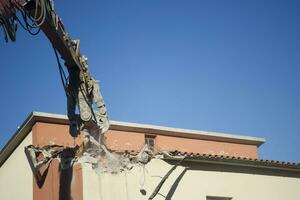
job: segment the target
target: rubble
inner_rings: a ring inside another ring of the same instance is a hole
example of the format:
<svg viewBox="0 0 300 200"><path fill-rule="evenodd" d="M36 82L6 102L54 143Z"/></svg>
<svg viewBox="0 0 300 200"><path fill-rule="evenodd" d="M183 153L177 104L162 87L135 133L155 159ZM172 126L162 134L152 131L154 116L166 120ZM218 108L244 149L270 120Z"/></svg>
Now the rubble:
<svg viewBox="0 0 300 200"><path fill-rule="evenodd" d="M25 153L35 178L37 182L41 179L41 170L40 170L42 166L48 166L53 159L58 159L62 170L70 168L77 163L83 163L90 164L94 170L98 173L120 173L127 170L131 170L134 165L145 165L154 157L154 153L146 143L141 150L135 155L131 154L127 151L121 152L114 152L109 150L106 146L104 140L104 136L101 134L90 134L89 132L83 131L85 135L84 139L81 145L78 145L73 147L57 146L59 145L36 146L30 145L25 148Z"/></svg>
<svg viewBox="0 0 300 200"><path fill-rule="evenodd" d="M78 146L72 147L67 147L56 145L49 145L41 147L37 146L37 147L30 145L26 147L25 148L25 153L30 166L34 176L36 182L40 182L42 178L42 174L41 170L45 165L47 169L53 159L57 159L60 161L61 169L66 169L72 167L73 165L77 160L77 159L80 155L81 149L83 149Z"/></svg>

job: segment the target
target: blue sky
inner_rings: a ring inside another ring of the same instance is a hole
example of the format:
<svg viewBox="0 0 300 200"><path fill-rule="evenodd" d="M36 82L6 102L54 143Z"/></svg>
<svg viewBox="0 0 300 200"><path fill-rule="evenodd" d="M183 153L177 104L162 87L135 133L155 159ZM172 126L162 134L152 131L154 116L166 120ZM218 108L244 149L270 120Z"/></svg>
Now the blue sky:
<svg viewBox="0 0 300 200"><path fill-rule="evenodd" d="M261 158L300 162L300 42L300 1L252 0L244 1L234 0L228 1L216 0L212 1L188 0L126 0L68 1L56 1L56 10L63 20L67 30L72 38L81 40L81 52L89 58L90 69L96 79L100 80L103 95L108 106L110 118L115 120L230 133L265 138L267 142L260 147L259 154ZM48 41L43 34L34 37L19 29L16 43L5 43L2 36L0 43L0 52L2 75L0 81L2 88L0 102L0 146L2 148L31 111L39 111L66 114L66 100L60 80L54 54Z"/></svg>

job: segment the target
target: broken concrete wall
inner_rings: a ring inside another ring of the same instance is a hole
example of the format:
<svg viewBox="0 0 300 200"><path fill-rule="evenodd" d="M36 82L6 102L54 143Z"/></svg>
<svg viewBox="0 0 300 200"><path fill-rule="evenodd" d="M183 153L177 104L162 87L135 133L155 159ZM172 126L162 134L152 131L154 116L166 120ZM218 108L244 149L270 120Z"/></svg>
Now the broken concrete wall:
<svg viewBox="0 0 300 200"><path fill-rule="evenodd" d="M0 199L7 200L21 199L24 200L33 200L33 179L32 172L29 165L26 157L24 153L24 147L28 145L32 144L32 133L30 132L21 143L13 152L10 156L6 161L5 164L1 166L0 175Z"/></svg>
<svg viewBox="0 0 300 200"><path fill-rule="evenodd" d="M62 169L59 160L55 159L40 169L42 175L42 179L38 182L34 181L33 186L33 200L41 200L39 199L47 200L67 200L71 199L76 200L82 200L82 182L81 165L79 164L75 165L70 168L66 169ZM74 140L68 132L68 126L64 124L59 124L38 122L33 125L32 132L32 145L39 147L50 145L60 145L66 147L73 147L77 144L82 143L84 137L80 136ZM28 161L27 161L25 166L29 166ZM24 155L24 148L23 153ZM32 171L31 176L32 178Z"/></svg>
<svg viewBox="0 0 300 200"><path fill-rule="evenodd" d="M86 164L82 164L83 182L83 194L84 200L148 200L149 197L160 182L162 178L173 166L162 160L158 159L152 159L148 164L144 165L134 165L132 169L124 171L121 173L114 174L110 173L97 173L97 171L93 170L90 165ZM178 176L184 171L184 167L178 166L172 173L163 185L155 199L166 199L161 197L160 193L164 195L168 192Z"/></svg>
<svg viewBox="0 0 300 200"><path fill-rule="evenodd" d="M253 143L246 145L232 142L231 139L217 141L204 139L200 139L194 135L193 138L182 133L178 135L169 130L158 132L154 129L144 128L140 128L126 124L114 126L105 135L107 139L105 141L109 150L116 156L123 155L122 162L117 162L111 154L105 154L102 164L102 172L91 168L89 164L76 164L65 171L60 167L56 158L42 170L47 173L43 181L42 185L38 185L33 179L32 174L28 162L11 162L10 159L14 159L15 153L21 152L18 157L26 159L24 152L24 147L31 144L37 147L44 147L48 145L56 145L73 148L85 141L81 134L76 140L69 135L67 122L59 120L59 122L43 120L42 122L32 122L32 132L26 138L27 142L10 155L12 157L7 160L1 168L3 180L10 179L7 184L13 188L14 179L10 178L15 175L20 176L20 182L23 186L20 193L15 194L10 192L4 191L8 198L3 199L26 199L28 194L22 195L22 198L9 198L14 195L23 194L23 190L30 188L33 193L29 199L64 199L66 194L76 199L147 199L164 176L172 166L162 160L154 159L148 163L140 160L149 160L133 158L143 147L147 135L151 137L154 141L148 144L154 144L153 149L156 151L175 150L199 153L214 153L228 155L228 154L243 156L248 156L244 153L241 155L240 152L249 153L249 157L257 157L257 145ZM170 188L179 175L183 174L184 168L179 166L170 176L163 185L155 199L162 198L163 192L170 196ZM19 166L27 170L28 174L9 173L5 175L5 170L8 170L10 165L12 171L23 171ZM1 189L6 188L6 182L1 180ZM140 156L140 158L147 158L147 154ZM25 181L25 177L30 178L29 182ZM134 164L132 168L125 164ZM112 164L115 170L106 170L111 168ZM73 193L81 191L81 194ZM242 149L232 147L238 146ZM141 163L146 164L144 168ZM184 192L182 195L189 195ZM194 183L187 183L190 184L197 185ZM63 195L60 191L64 191Z"/></svg>
<svg viewBox="0 0 300 200"><path fill-rule="evenodd" d="M288 200L298 199L300 195L300 183L299 174L293 173L288 175L279 170L269 169L248 168L245 166L231 166L212 163L185 162L184 164L177 167L166 180L153 200L181 200L185 199L194 200L205 200L207 196L225 197L242 200L275 200L290 199ZM96 171L91 169L89 165L83 164L82 170L83 176L83 200L148 200L148 199L162 179L173 166L174 163L170 164L163 160L157 159L152 159L149 163L144 166L135 165L131 170L116 174L106 173L102 173L98 174Z"/></svg>
<svg viewBox="0 0 300 200"><path fill-rule="evenodd" d="M160 135L150 131L143 132L142 130L134 131L115 130L111 128L105 135L105 143L108 149L115 151L138 151L143 147L145 140L145 135L150 134L154 135L154 148L160 151L173 151L175 150L183 152L187 152L211 154L246 157L251 158L258 158L258 147L254 144L248 144L232 142L198 139L186 137L182 137L167 135ZM33 127L33 139L34 145L38 145L42 146L55 144L56 145L69 146L80 145L83 140L83 136L82 134L74 140L68 132L68 125L64 124L60 124L37 122Z"/></svg>

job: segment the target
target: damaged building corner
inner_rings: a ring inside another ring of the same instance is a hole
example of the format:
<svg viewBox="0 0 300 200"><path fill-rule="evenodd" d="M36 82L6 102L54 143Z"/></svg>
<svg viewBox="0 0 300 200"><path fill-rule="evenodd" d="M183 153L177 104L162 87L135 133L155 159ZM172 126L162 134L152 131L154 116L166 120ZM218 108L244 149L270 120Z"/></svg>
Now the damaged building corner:
<svg viewBox="0 0 300 200"><path fill-rule="evenodd" d="M123 122L111 121L109 130L105 134L98 137L82 132L75 140L69 133L69 125L67 116L54 114L34 112L28 118L15 135L1 152L0 161L1 165L0 174L0 189L3 199L66 200L121 200L198 199L209 200L215 198L222 199L257 199L257 194L263 199L279 200L283 198L294 199L299 196L300 178L300 164L276 161L261 160L258 156L258 149L265 141L261 138L173 128ZM20 192L10 192L10 188L18 187ZM15 181L11 177L17 177L19 181ZM273 190L279 186L282 190ZM242 182L244 187L239 187Z"/></svg>
<svg viewBox="0 0 300 200"><path fill-rule="evenodd" d="M80 51L80 40L71 38L66 29L62 20L56 12L54 0L0 0L0 27L3 31L5 41L16 41L17 24L31 35L37 35L41 30L49 40L53 48L57 63L60 77L67 101L67 116L48 113L34 112L28 117L0 153L0 189L1 199L10 200L165 200L180 200L184 199L195 200L251 200L255 199L267 200L298 199L300 195L300 163L295 163L260 159L258 153L259 147L265 142L264 138L158 126L115 121L109 121L106 106L100 91L100 86L89 71L88 60ZM80 25L80 20L75 22Z"/></svg>
<svg viewBox="0 0 300 200"><path fill-rule="evenodd" d="M68 147L56 145L48 145L40 147L38 146L29 145L25 147L25 153L27 158L36 182L38 183L42 182L44 177L42 172L47 170L50 164L53 159L57 159L60 164L60 169L63 170L70 168L75 164L80 163L90 164L91 166L96 172L119 173L125 170L129 170L133 168L133 165L144 165L148 163L154 155L154 152L145 144L142 148L137 154L132 152L131 153L127 151L121 152L113 152L107 149L104 143L98 143L95 139L90 139L87 141L83 141L80 146L76 145L75 147Z"/></svg>

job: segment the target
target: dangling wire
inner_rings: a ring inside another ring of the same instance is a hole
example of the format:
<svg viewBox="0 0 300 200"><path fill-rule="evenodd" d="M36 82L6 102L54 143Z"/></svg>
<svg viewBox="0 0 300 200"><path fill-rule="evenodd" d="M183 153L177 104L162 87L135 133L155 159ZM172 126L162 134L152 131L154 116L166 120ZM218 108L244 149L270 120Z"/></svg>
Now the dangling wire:
<svg viewBox="0 0 300 200"><path fill-rule="evenodd" d="M30 33L32 35L38 35L41 29L39 28L41 27L35 27L32 25L28 23L27 19L27 15L22 13L23 20L25 24L22 23L20 19L19 19L17 15L16 14L15 18L19 23L23 29ZM33 32L34 31L31 31L35 29L37 29L37 31Z"/></svg>
<svg viewBox="0 0 300 200"><path fill-rule="evenodd" d="M37 35L40 31L40 27L45 21L47 14L49 14L49 12L47 8L47 5L51 5L50 4L49 0L36 0L35 9L34 15L32 16L25 10L21 8L23 7L19 7L19 12L20 10L24 23L24 25L18 17L19 16L15 15L16 20L19 22L23 29L27 31L32 35ZM37 29L37 31L31 31L35 29ZM31 22L28 21L30 20ZM38 12L39 10L39 14Z"/></svg>
<svg viewBox="0 0 300 200"><path fill-rule="evenodd" d="M8 37L6 29L4 25L2 23L1 25L1 21L0 21L0 25L2 28L4 36L6 42L8 42Z"/></svg>
<svg viewBox="0 0 300 200"><path fill-rule="evenodd" d="M4 34L6 42L8 42L8 36L13 41L14 41L16 40L16 36L17 24L15 19L7 16L9 11L4 6L4 12L1 12L1 9L0 12L0 24L2 27L4 31Z"/></svg>
<svg viewBox="0 0 300 200"><path fill-rule="evenodd" d="M1 13L1 9L0 12L0 25L2 26L6 42L8 42L8 35L12 41L16 41L16 37L17 23L18 21L21 27L32 35L36 35L39 34L40 30L40 26L45 22L47 15L49 15L49 9L51 10L53 6L53 2L50 2L50 0L36 0L35 3L35 11L32 17L28 12L29 11L24 10L22 6L16 2L14 4L10 2L11 3L10 7L6 9L4 6L4 13ZM19 10L23 19L22 22L17 15L18 14L14 14L8 9L14 9ZM6 12L10 13L14 16L7 16ZM30 20L31 22L28 21Z"/></svg>
<svg viewBox="0 0 300 200"><path fill-rule="evenodd" d="M55 53L56 58L59 70L61 81L64 88L65 93L67 96L67 89L68 79L66 75L60 62L60 60L57 52L55 48L52 46ZM88 97L88 93L82 86L82 84L80 84L79 89L83 96L85 101L89 107L91 111L92 115L93 119L94 117L95 122L97 122L97 119L95 114L91 103L89 102Z"/></svg>
<svg viewBox="0 0 300 200"><path fill-rule="evenodd" d="M67 84L68 80L61 64L60 61L58 54L55 48L52 45L55 54L58 66L59 71L62 84L64 88L64 90L67 96Z"/></svg>

